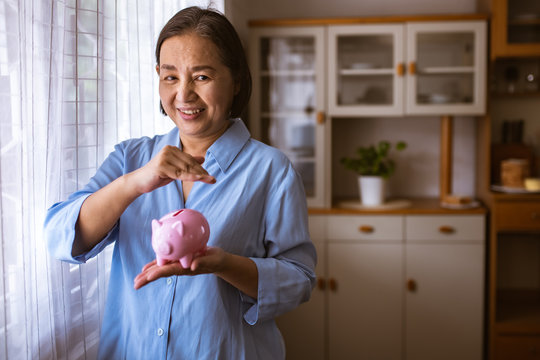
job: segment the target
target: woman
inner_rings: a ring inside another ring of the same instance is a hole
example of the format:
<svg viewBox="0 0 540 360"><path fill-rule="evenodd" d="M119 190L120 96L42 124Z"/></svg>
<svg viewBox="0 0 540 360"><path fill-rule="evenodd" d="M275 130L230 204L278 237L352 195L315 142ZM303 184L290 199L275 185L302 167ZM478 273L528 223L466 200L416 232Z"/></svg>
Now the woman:
<svg viewBox="0 0 540 360"><path fill-rule="evenodd" d="M315 251L308 234L306 204L301 181L286 157L277 150L252 139L239 116L246 106L251 90L251 78L241 43L233 27L224 16L214 11L192 7L180 11L165 25L158 39L156 52L161 110L171 118L176 126L170 133L152 138L132 139L118 144L86 186L49 210L45 225L50 252L59 259L75 263L83 263L114 241L114 249L109 290L101 334L99 357L105 359L284 359L283 341L273 319L309 298L314 282ZM209 251L192 261L191 269L183 269L178 262L157 266L151 244L151 221L181 207L195 209L204 214L210 225Z"/></svg>

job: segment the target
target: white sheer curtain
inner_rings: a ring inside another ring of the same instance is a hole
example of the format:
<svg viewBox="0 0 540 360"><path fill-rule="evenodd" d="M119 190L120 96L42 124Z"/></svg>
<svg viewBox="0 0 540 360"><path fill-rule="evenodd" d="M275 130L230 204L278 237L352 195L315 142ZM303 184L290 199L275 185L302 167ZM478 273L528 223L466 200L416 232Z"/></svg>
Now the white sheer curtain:
<svg viewBox="0 0 540 360"><path fill-rule="evenodd" d="M111 248L86 264L79 266L62 263L49 257L42 234L42 227L46 209L86 183L115 144L122 139L165 132L173 126L169 119L161 116L158 109L157 80L154 69L154 46L159 30L169 17L184 6L195 5L207 6L209 1L95 0L0 0L0 304L0 359L92 359L96 357L103 308L107 290ZM223 11L223 1L212 1L214 7Z"/></svg>

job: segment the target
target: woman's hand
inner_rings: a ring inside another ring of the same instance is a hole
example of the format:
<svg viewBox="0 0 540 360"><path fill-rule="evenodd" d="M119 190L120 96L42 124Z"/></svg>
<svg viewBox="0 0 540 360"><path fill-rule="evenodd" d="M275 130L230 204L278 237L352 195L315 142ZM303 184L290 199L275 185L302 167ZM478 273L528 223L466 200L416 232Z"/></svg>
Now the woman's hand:
<svg viewBox="0 0 540 360"><path fill-rule="evenodd" d="M174 180L191 181L200 181L211 184L215 182L215 178L207 173L201 165L204 161L204 158L198 157L194 157L184 152L178 147L167 145L160 152L145 165L129 174L130 179L140 194L147 193L168 184Z"/></svg>
<svg viewBox="0 0 540 360"><path fill-rule="evenodd" d="M190 275L207 274L212 273L226 281L249 296L257 299L258 291L258 272L256 264L249 258L225 252L223 249L216 247L207 247L206 252L194 258L189 269L184 269L178 261L168 263L159 267L155 260L145 265L140 273L134 278L134 287L136 290L157 279L174 275Z"/></svg>
<svg viewBox="0 0 540 360"><path fill-rule="evenodd" d="M151 282L160 278L175 275L193 275L213 273L218 272L223 265L225 261L226 254L224 250L216 247L208 247L206 251L193 259L190 268L184 269L178 261L170 262L158 267L156 260L154 260L144 266L140 274L135 277L134 284L135 290Z"/></svg>

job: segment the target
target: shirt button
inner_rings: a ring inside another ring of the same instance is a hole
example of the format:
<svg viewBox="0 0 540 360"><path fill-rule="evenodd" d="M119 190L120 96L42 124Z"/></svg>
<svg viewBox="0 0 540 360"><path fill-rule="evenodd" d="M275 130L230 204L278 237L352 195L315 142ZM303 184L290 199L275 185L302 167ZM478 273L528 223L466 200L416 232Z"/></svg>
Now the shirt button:
<svg viewBox="0 0 540 360"><path fill-rule="evenodd" d="M171 285L172 283L172 278L167 278L167 285Z"/></svg>
<svg viewBox="0 0 540 360"><path fill-rule="evenodd" d="M158 328L157 333L158 336L162 336L164 332L165 331L161 328Z"/></svg>

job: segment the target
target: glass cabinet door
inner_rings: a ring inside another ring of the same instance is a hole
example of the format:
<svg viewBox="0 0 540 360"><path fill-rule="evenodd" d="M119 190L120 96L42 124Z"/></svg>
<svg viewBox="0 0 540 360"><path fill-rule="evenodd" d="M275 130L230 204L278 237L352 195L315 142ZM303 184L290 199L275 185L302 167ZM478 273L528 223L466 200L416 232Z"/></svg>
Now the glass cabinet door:
<svg viewBox="0 0 540 360"><path fill-rule="evenodd" d="M485 77L487 64L486 59L486 23L476 21L474 22L427 23L413 23L407 24L407 50L408 64L406 112L410 114L481 114L485 112Z"/></svg>
<svg viewBox="0 0 540 360"><path fill-rule="evenodd" d="M296 28L292 29L282 28L253 28L250 59L254 85L251 104L250 120L252 133L254 137L281 150L287 155L302 178L309 206L323 206L323 172L324 154L323 150L324 100L324 55L323 50L324 28Z"/></svg>
<svg viewBox="0 0 540 360"><path fill-rule="evenodd" d="M403 110L403 77L404 73L403 56L403 25L361 25L359 26L330 26L329 31L329 80L329 111L331 115L386 115L401 114Z"/></svg>

